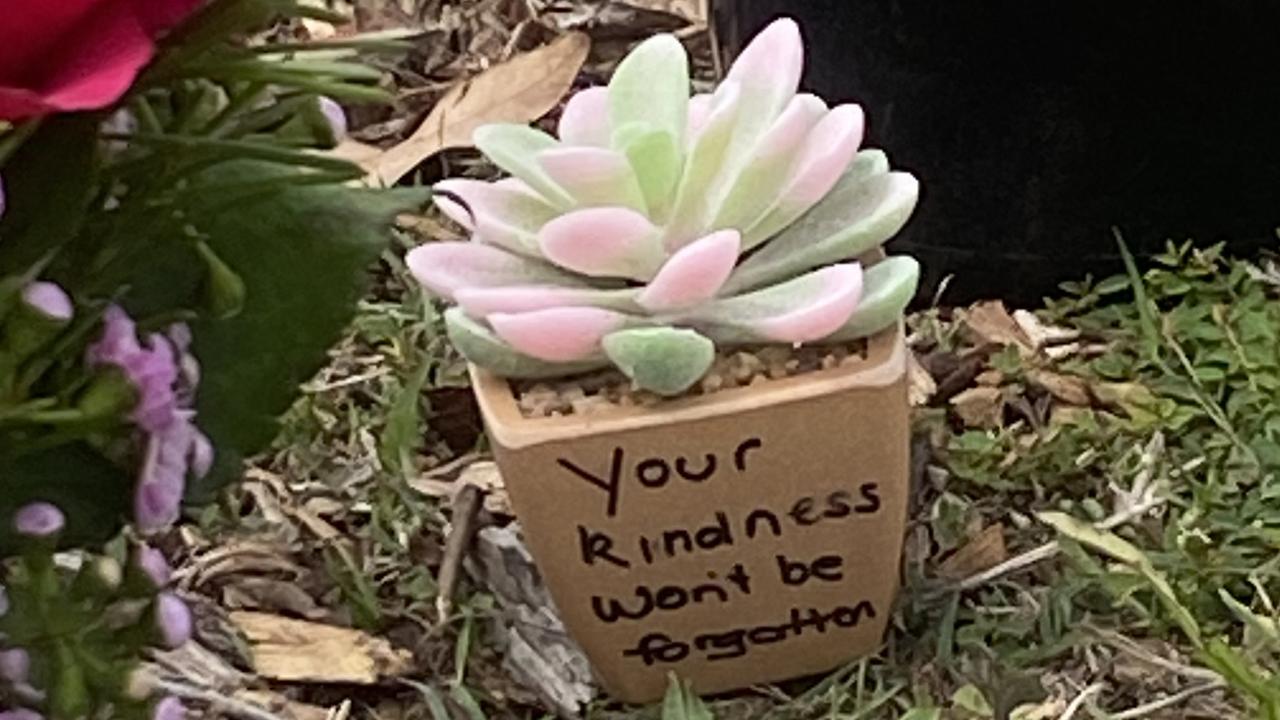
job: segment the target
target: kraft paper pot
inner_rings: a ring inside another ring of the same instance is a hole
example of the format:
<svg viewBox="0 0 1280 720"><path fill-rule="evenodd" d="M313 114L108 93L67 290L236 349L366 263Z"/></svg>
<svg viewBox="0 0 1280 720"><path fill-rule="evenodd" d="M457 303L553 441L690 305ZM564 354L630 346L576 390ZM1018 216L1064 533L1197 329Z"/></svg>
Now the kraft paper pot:
<svg viewBox="0 0 1280 720"><path fill-rule="evenodd" d="M617 408L582 416L524 418L508 382L472 367L474 385L499 467L532 553L570 633L585 650L604 686L620 701L647 702L662 698L669 672L690 680L698 693L713 693L830 670L880 646L897 587L908 496L909 428L904 332L900 326L871 338L862 357L836 368L709 395L668 401L655 408Z"/></svg>

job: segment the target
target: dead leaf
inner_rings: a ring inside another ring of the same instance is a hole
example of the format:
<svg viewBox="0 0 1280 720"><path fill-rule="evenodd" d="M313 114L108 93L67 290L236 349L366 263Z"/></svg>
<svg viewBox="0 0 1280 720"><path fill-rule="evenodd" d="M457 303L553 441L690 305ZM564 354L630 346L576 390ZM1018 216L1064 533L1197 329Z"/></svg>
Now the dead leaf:
<svg viewBox="0 0 1280 720"><path fill-rule="evenodd" d="M919 407L927 405L937 391L937 385L930 373L922 366L913 351L908 352L908 398L912 407Z"/></svg>
<svg viewBox="0 0 1280 720"><path fill-rule="evenodd" d="M325 617L327 613L295 582L256 577L239 577L222 588L223 607L228 609L282 612L313 620Z"/></svg>
<svg viewBox="0 0 1280 720"><path fill-rule="evenodd" d="M574 32L547 45L492 67L478 76L454 85L436 105L422 124L409 138L362 165L370 174L369 181L382 186L392 186L423 161L443 149L471 146L473 131L485 123L530 123L555 108L572 86L590 51L591 42L587 34Z"/></svg>
<svg viewBox="0 0 1280 720"><path fill-rule="evenodd" d="M974 387L961 392L950 399L950 404L966 428L976 428L991 429L999 427L1002 423L1004 407L1004 396L1001 389L989 387Z"/></svg>
<svg viewBox="0 0 1280 720"><path fill-rule="evenodd" d="M620 4L626 5L640 9L668 14L679 18L692 25L706 25L707 17L705 6L705 0L619 0Z"/></svg>
<svg viewBox="0 0 1280 720"><path fill-rule="evenodd" d="M373 637L361 631L256 612L232 612L230 620L248 639L252 648L254 669L260 676L278 681L373 685L386 678L403 676L411 670L412 653L395 648L385 639Z"/></svg>
<svg viewBox="0 0 1280 720"><path fill-rule="evenodd" d="M1078 329L1053 326L1043 324L1035 314L1026 310L1020 309L1013 312L1012 317L1023 332L1031 341L1033 348L1038 349L1052 345L1058 345L1075 340L1081 335Z"/></svg>
<svg viewBox="0 0 1280 720"><path fill-rule="evenodd" d="M995 387L999 387L1004 384L1005 378L1004 373L996 369L988 369L977 375L974 379L974 383L980 386Z"/></svg>
<svg viewBox="0 0 1280 720"><path fill-rule="evenodd" d="M1092 405L1092 395L1087 382L1079 377L1042 370L1032 370L1027 373L1027 378L1032 385L1045 391L1060 401L1072 405L1086 407Z"/></svg>
<svg viewBox="0 0 1280 720"><path fill-rule="evenodd" d="M947 580L960 580L993 567L1009 559L1004 540L1004 528L1002 524L997 523L986 527L939 566L937 574Z"/></svg>
<svg viewBox="0 0 1280 720"><path fill-rule="evenodd" d="M1035 348L1031 340L1010 314L1002 301L988 301L975 304L962 312L962 318L966 327L981 343L1005 346L1014 345L1025 355L1033 354Z"/></svg>

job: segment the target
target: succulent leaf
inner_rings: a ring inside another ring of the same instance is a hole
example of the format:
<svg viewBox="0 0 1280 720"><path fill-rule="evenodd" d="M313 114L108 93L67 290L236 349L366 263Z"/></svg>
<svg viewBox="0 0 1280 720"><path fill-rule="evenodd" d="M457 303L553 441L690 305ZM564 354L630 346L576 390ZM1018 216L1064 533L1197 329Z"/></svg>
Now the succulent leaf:
<svg viewBox="0 0 1280 720"><path fill-rule="evenodd" d="M916 292L920 270L919 262L908 256L894 256L884 260L867 269L864 275L864 292L858 307L846 323L825 340L832 342L845 342L870 336L897 323Z"/></svg>
<svg viewBox="0 0 1280 720"><path fill-rule="evenodd" d="M621 148L630 162L636 175L651 218L660 223L665 221L669 215L683 167L683 154L677 137L665 130L656 130L639 123L634 123L620 128L614 140L615 145Z"/></svg>
<svg viewBox="0 0 1280 720"><path fill-rule="evenodd" d="M724 230L700 239L674 253L636 300L650 312L659 313L697 306L713 298L732 273L741 247L740 234L735 230Z"/></svg>
<svg viewBox="0 0 1280 720"><path fill-rule="evenodd" d="M564 268L593 277L608 277L647 280L653 277L664 261L659 230L642 214L626 208L613 207L578 210L562 215L543 227L538 238L543 255Z"/></svg>
<svg viewBox="0 0 1280 720"><path fill-rule="evenodd" d="M591 87L575 93L566 104L562 112L557 131L560 141L566 145L579 146L610 147L611 139L611 127L609 121L609 92L607 87Z"/></svg>
<svg viewBox="0 0 1280 720"><path fill-rule="evenodd" d="M566 209L573 206L573 199L548 176L536 160L538 153L558 147L560 142L546 133L528 126L511 124L491 124L482 126L473 133L473 141L476 147L500 168L525 183L557 208Z"/></svg>
<svg viewBox="0 0 1280 720"><path fill-rule="evenodd" d="M865 175L865 170L877 171L881 153L872 150L866 162L856 164L831 193L808 213L740 264L726 289L729 294L751 289L833 262L858 257L882 244L901 229L915 207L919 190L918 181L909 174L897 172Z"/></svg>
<svg viewBox="0 0 1280 720"><path fill-rule="evenodd" d="M707 119L690 151L679 183L673 212L666 229L664 244L668 250L675 250L705 234L706 225L717 209L713 204L712 187L723 172L723 166L742 106L742 97L735 83L725 83L718 91Z"/></svg>
<svg viewBox="0 0 1280 720"><path fill-rule="evenodd" d="M577 207L622 206L643 213L647 212L647 204L638 179L627 156L611 149L592 147L566 147L562 146L541 152L537 159L546 175L573 198Z"/></svg>
<svg viewBox="0 0 1280 720"><path fill-rule="evenodd" d="M502 377L521 379L538 379L558 377L598 369L610 363L604 356L572 363L554 363L541 360L520 353L496 336L487 326L469 317L459 307L446 310L445 315L446 329L451 343L467 360Z"/></svg>
<svg viewBox="0 0 1280 720"><path fill-rule="evenodd" d="M474 240L500 247L523 255L540 256L537 241L537 231L559 213L521 180L509 179L493 183L466 179L441 180L435 187L434 202L447 216L474 232Z"/></svg>
<svg viewBox="0 0 1280 720"><path fill-rule="evenodd" d="M864 124L863 110L857 105L843 105L832 110L813 128L806 141L785 188L771 209L744 234L744 247L750 249L769 239L795 221L831 191L853 161L862 139Z"/></svg>
<svg viewBox="0 0 1280 720"><path fill-rule="evenodd" d="M750 293L713 302L689 314L688 319L717 342L734 343L759 342L804 343L821 340L843 326L856 309L862 292L862 269L859 263L846 263L823 268L783 283Z"/></svg>
<svg viewBox="0 0 1280 720"><path fill-rule="evenodd" d="M519 313L495 313L486 317L497 336L519 352L541 360L552 362L571 362L588 360L600 354L602 338L609 333L622 329L629 324L628 316L606 309L587 307L558 307Z"/></svg>
<svg viewBox="0 0 1280 720"><path fill-rule="evenodd" d="M581 284L575 277L549 265L503 251L497 248L477 243L459 242L438 242L425 244L410 251L406 256L406 264L417 281L433 293L448 300L453 300L460 289L470 287L498 287L535 282L547 283L570 287Z"/></svg>
<svg viewBox="0 0 1280 720"><path fill-rule="evenodd" d="M603 347L610 360L640 388L666 396L679 395L687 390L706 374L715 358L715 346L711 340L692 330L667 327L626 329L609 334L603 339Z"/></svg>
<svg viewBox="0 0 1280 720"><path fill-rule="evenodd" d="M622 128L635 122L672 135L679 147L687 127L690 90L688 56L681 42L671 35L658 35L640 44L619 64L609 85L609 120L613 128Z"/></svg>
<svg viewBox="0 0 1280 720"><path fill-rule="evenodd" d="M559 307L597 307L632 313L644 311L637 301L638 289L622 289L608 290L588 288L573 288L549 285L514 285L502 287L479 287L461 288L455 292L455 298L459 306L472 317L483 318L493 313L517 313Z"/></svg>

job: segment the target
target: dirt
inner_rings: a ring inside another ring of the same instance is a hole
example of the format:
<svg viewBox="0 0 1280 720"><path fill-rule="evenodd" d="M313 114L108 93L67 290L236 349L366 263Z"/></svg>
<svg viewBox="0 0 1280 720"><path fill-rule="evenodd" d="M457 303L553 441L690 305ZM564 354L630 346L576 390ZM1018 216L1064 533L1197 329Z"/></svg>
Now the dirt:
<svg viewBox="0 0 1280 720"><path fill-rule="evenodd" d="M708 372L682 397L701 396L833 368L865 359L866 341L859 340L839 345L773 346L751 347L720 351ZM670 399L634 387L629 378L615 368L553 381L520 381L513 383L513 390L524 417L558 417L596 412L617 407L656 406Z"/></svg>

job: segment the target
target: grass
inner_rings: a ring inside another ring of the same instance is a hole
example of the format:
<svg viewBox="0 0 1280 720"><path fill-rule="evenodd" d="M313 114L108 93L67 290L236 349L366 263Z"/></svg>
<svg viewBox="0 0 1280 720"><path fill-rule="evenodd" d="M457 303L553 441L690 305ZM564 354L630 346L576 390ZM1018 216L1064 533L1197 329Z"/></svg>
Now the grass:
<svg viewBox="0 0 1280 720"><path fill-rule="evenodd" d="M1223 256L1219 250L1172 245L1150 270L1072 285L1037 314L1044 323L1080 330L1079 350L1056 360L1007 347L990 350L980 370L996 370L1006 409L996 428L965 428L945 401L917 412L917 449L927 459L914 499L901 597L884 652L821 677L753 691L701 705L677 684L663 708L627 709L600 702L590 715L701 720L718 717L889 719L1251 717L1280 718L1280 410L1280 272ZM542 717L545 711L506 679L486 628L493 604L481 588L468 587L444 626L431 622L447 508L409 489L408 479L483 445L458 360L443 337L437 313L388 256L384 284L364 305L349 337L289 416L276 450L260 464L306 494L318 488L343 505L328 519L344 538L303 548L326 580L320 600L350 622L413 649L423 676L367 699L356 717L384 717L388 702L402 709L401 717ZM911 318L920 356L969 357L978 349L958 313L936 309ZM1008 550L960 578L946 571L958 553L993 526ZM1075 406L1050 396L1038 372L1078 379L1092 400ZM262 529L252 512L234 533Z"/></svg>

